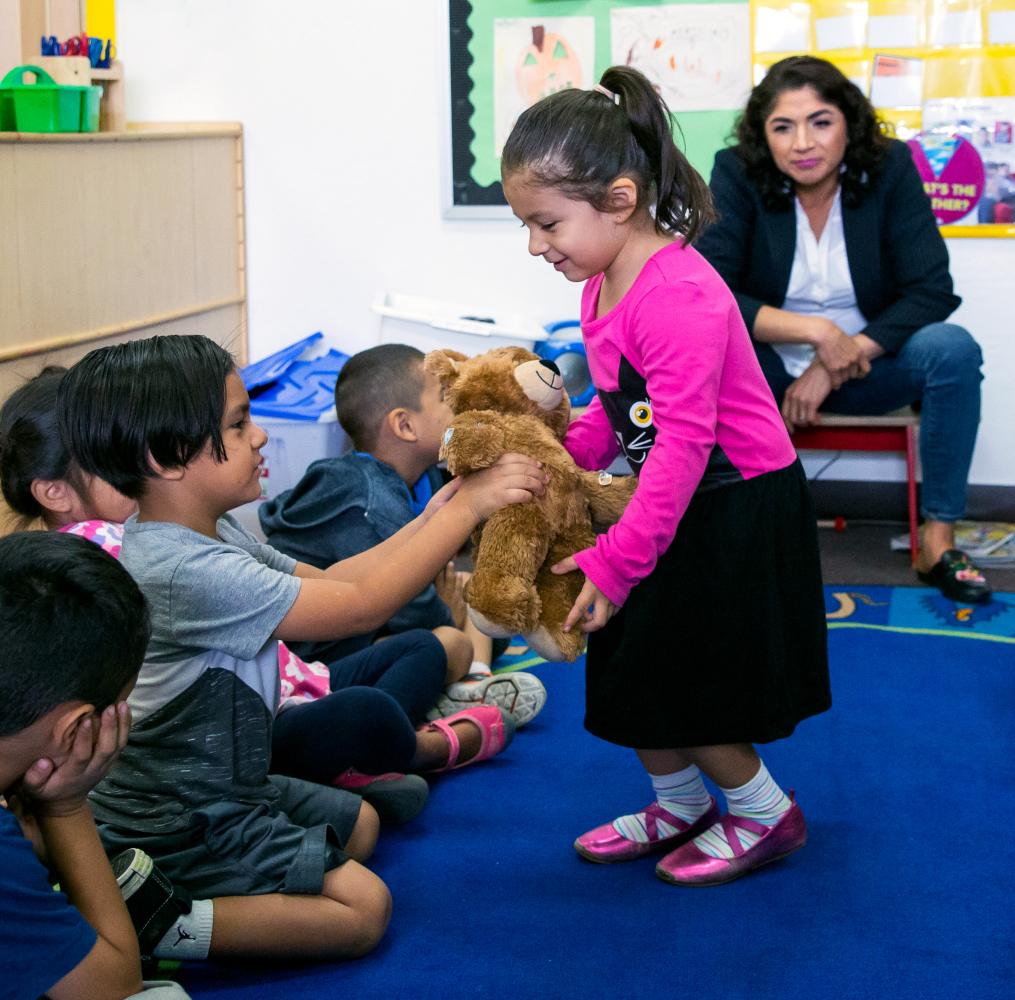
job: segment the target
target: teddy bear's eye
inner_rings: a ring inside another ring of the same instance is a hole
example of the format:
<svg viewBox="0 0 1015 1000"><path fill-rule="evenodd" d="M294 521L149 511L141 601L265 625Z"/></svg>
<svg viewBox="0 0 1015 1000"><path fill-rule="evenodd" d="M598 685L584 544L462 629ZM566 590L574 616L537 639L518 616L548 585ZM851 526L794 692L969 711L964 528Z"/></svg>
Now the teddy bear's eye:
<svg viewBox="0 0 1015 1000"><path fill-rule="evenodd" d="M629 416L632 423L639 427L647 427L652 425L652 409L650 403L646 400L636 402L632 405L629 411Z"/></svg>

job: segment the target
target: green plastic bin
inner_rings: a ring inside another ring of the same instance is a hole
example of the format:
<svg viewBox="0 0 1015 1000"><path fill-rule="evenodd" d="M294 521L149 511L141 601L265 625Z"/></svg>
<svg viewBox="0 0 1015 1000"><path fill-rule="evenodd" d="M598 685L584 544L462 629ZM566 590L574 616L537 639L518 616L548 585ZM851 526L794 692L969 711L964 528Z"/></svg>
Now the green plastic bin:
<svg viewBox="0 0 1015 1000"><path fill-rule="evenodd" d="M24 132L77 132L98 130L101 87L66 85L57 85L46 71L33 65L24 65L13 68L0 82L0 130ZM26 82L25 77L33 73L36 79L34 83Z"/></svg>

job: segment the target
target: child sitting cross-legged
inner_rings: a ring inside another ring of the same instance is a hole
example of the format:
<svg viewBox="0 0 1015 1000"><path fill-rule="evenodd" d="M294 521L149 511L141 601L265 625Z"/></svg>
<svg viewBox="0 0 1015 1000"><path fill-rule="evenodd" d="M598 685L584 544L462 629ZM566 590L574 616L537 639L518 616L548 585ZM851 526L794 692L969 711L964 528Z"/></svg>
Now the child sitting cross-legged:
<svg viewBox="0 0 1015 1000"><path fill-rule="evenodd" d="M249 400L229 354L204 337L157 337L92 351L63 377L57 406L62 436L77 467L139 502L125 526L121 558L152 605L153 634L130 702L135 720L129 745L91 799L107 851L136 845L155 858L170 878L201 898L188 928L187 955L336 956L364 954L376 944L387 922L391 902L384 884L355 861L369 855L377 836L375 810L347 792L268 773L274 712L280 692L276 640L331 640L375 629L437 573L480 521L505 503L524 502L542 491L546 479L535 461L510 455L488 471L448 484L413 523L382 546L323 571L295 561L254 540L225 512L259 495L260 451L268 437L249 418ZM402 750L415 770L440 770L494 755L511 739L511 721L498 709L482 706L413 731Z"/></svg>
<svg viewBox="0 0 1015 1000"><path fill-rule="evenodd" d="M184 991L174 983L143 983L138 942L118 882L104 854L87 801L88 793L109 769L127 741L131 718L125 700L141 664L149 634L148 608L136 584L115 560L81 538L23 531L0 540L0 742L0 952L0 994L12 998L48 996L54 1000L121 1000L143 994L145 1000L187 1000ZM144 896L149 924L169 898L151 883L133 895L132 908ZM113 860L125 872L140 852ZM59 880L61 892L54 891L50 880Z"/></svg>
<svg viewBox="0 0 1015 1000"><path fill-rule="evenodd" d="M271 546L297 559L321 568L368 550L398 532L419 514L441 481L437 463L441 439L452 417L436 378L423 371L423 353L410 345L385 344L362 351L349 359L340 372L335 391L338 420L353 442L354 450L339 458L326 458L312 463L297 485L260 506L260 523ZM448 651L447 686L436 707L436 714L447 715L473 704L496 704L507 710L521 727L542 710L547 694L538 678L523 671L493 675L490 667L497 648L466 619L461 577L450 564L387 621L381 632L396 635L412 628L430 628ZM331 659L338 651L315 644L296 645L299 654L312 659Z"/></svg>

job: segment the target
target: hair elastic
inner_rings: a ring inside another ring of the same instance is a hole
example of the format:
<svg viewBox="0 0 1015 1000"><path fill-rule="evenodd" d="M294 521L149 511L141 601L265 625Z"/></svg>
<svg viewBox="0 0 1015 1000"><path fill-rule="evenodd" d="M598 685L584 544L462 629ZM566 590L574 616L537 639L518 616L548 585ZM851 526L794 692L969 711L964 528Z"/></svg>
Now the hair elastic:
<svg viewBox="0 0 1015 1000"><path fill-rule="evenodd" d="M601 93L612 101L615 105L620 106L620 94L611 91L602 85L597 83L591 90Z"/></svg>

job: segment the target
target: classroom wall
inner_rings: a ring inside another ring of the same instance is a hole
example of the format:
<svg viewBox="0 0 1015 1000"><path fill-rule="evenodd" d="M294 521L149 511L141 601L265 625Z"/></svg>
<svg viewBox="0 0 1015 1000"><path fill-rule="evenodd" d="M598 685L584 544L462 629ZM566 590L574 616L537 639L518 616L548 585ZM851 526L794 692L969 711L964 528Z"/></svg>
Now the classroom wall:
<svg viewBox="0 0 1015 1000"><path fill-rule="evenodd" d="M523 312L545 321L577 315L579 292L539 260L528 258L523 231L514 222L450 222L442 220L440 181L445 138L444 0L243 0L121 0L117 5L117 44L126 68L129 120L240 120L245 128L246 191L250 356L255 359L320 328L334 347L350 352L378 343L381 322L370 305L387 291L466 302L489 311ZM987 359L983 422L971 477L978 484L1015 485L1011 430L1015 425L1015 334L1010 291L1015 270L1015 240L966 239L949 241L956 287L965 300L955 317L978 337ZM903 479L902 460L886 455L841 458L823 478ZM812 471L824 463L821 455L806 460Z"/></svg>

